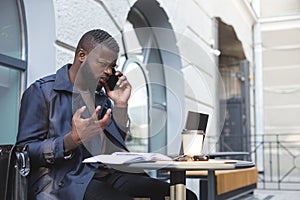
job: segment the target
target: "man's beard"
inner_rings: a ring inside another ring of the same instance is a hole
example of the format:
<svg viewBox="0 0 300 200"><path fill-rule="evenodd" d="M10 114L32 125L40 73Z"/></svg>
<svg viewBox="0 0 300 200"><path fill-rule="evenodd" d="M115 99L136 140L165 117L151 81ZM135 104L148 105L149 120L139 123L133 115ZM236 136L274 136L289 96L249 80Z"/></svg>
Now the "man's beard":
<svg viewBox="0 0 300 200"><path fill-rule="evenodd" d="M82 65L82 67L81 71L80 71L82 75L82 80L83 78L82 83L84 84L83 86L84 88L88 88L91 91L95 91L97 87L98 83L98 80L100 79L96 78L96 77L93 73L90 68L91 67L86 64L85 63L83 67Z"/></svg>

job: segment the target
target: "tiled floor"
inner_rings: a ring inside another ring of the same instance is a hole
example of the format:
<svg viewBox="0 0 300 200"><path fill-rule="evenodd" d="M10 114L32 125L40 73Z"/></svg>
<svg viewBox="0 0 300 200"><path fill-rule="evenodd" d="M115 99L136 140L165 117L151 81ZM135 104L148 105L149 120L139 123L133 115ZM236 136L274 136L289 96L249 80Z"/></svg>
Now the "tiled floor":
<svg viewBox="0 0 300 200"><path fill-rule="evenodd" d="M246 197L242 197L238 200L300 200L300 189L299 187L299 191L295 191L277 190L264 190L256 189L254 192L254 194L245 196Z"/></svg>

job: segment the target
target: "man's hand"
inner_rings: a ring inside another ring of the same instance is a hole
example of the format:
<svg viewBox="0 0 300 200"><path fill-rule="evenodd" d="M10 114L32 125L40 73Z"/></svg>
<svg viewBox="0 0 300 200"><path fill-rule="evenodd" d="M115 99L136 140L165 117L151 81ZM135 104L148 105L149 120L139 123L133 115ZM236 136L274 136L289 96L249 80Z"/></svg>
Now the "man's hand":
<svg viewBox="0 0 300 200"><path fill-rule="evenodd" d="M119 71L117 71L115 75L118 76L119 76L119 80L118 80L114 89L115 90L110 90L107 84L104 84L104 87L109 98L113 100L114 102L115 107L127 107L128 101L131 94L131 86L126 77Z"/></svg>
<svg viewBox="0 0 300 200"><path fill-rule="evenodd" d="M102 119L98 120L98 115L100 111L100 106L97 106L94 112L90 118L83 119L81 116L87 107L83 106L74 113L72 120L72 130L71 134L72 138L78 145L83 143L83 142L91 140L92 138L98 134L99 134L103 133L103 129L104 129L109 125L110 121L111 109L108 109L106 113Z"/></svg>

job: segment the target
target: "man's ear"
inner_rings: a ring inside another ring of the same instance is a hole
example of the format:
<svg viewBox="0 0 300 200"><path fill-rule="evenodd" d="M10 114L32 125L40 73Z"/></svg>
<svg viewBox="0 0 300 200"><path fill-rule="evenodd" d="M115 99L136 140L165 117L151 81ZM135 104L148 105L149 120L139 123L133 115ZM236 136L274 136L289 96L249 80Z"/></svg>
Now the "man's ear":
<svg viewBox="0 0 300 200"><path fill-rule="evenodd" d="M87 57L87 54L85 50L81 49L79 49L78 53L77 51L77 56L80 62L84 62Z"/></svg>

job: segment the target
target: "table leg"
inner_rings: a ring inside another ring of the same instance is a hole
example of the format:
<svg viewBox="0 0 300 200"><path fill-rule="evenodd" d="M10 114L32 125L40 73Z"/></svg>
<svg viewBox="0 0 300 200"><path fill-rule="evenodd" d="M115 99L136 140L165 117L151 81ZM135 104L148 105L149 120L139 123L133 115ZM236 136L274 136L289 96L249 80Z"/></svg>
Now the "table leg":
<svg viewBox="0 0 300 200"><path fill-rule="evenodd" d="M186 171L184 170L182 171L170 171L170 199L173 200L186 200Z"/></svg>
<svg viewBox="0 0 300 200"><path fill-rule="evenodd" d="M208 185L208 200L215 200L216 198L215 199L216 189L216 183L215 170L208 170L208 181L207 179Z"/></svg>

